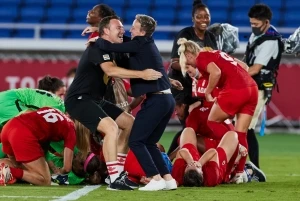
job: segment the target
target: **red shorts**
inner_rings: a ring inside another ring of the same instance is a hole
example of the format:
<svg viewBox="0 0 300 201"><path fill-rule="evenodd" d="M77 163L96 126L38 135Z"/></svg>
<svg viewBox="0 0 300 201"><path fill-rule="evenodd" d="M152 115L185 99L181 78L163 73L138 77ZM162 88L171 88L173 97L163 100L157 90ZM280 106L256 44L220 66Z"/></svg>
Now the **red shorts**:
<svg viewBox="0 0 300 201"><path fill-rule="evenodd" d="M9 154L7 155L15 156L17 162L24 163L28 163L36 160L42 157L44 157L44 151L41 146L38 140L32 132L31 130L30 130L23 124L20 121L16 119L12 119L4 126L2 131L1 134L1 139L3 147L2 148L4 153Z"/></svg>
<svg viewBox="0 0 300 201"><path fill-rule="evenodd" d="M206 138L204 138L205 145L205 149L206 151L212 148L216 149L220 141L209 138L204 137Z"/></svg>
<svg viewBox="0 0 300 201"><path fill-rule="evenodd" d="M137 183L139 183L142 176L146 176L146 175L139 163L134 154L130 149L129 152L128 152L124 166L124 170L128 172L128 177L133 181Z"/></svg>
<svg viewBox="0 0 300 201"><path fill-rule="evenodd" d="M215 186L222 183L224 179L226 173L227 163L227 159L226 154L223 148L219 147L216 149L218 156L219 165L214 161L210 161L205 164L202 168L204 180L204 186L211 187Z"/></svg>
<svg viewBox="0 0 300 201"><path fill-rule="evenodd" d="M224 112L228 114L232 117L236 114L240 113L247 114L253 116L257 104L258 98L258 91L257 86L246 87L248 88L238 89L228 89L222 90L217 98L217 101L219 105Z"/></svg>
<svg viewBox="0 0 300 201"><path fill-rule="evenodd" d="M189 114L186 120L186 127L191 127L195 132L197 134L207 137L211 137L213 133L209 127L208 128L207 122L208 116L210 112L211 108L212 107L197 107Z"/></svg>

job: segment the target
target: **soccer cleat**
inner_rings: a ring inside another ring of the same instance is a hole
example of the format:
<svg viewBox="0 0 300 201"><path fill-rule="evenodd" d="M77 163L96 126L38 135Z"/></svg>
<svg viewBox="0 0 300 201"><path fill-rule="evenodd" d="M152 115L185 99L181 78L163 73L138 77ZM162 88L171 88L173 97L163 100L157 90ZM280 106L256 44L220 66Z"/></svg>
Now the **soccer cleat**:
<svg viewBox="0 0 300 201"><path fill-rule="evenodd" d="M125 177L125 184L126 184L132 188L134 189L139 187L139 184L132 181L127 177Z"/></svg>
<svg viewBox="0 0 300 201"><path fill-rule="evenodd" d="M51 175L51 181L54 183L61 185L68 185L69 183L68 178L68 174L64 174L62 175Z"/></svg>
<svg viewBox="0 0 300 201"><path fill-rule="evenodd" d="M163 190L176 190L177 188L177 183L175 179L171 179L173 180L165 181L166 185L166 188Z"/></svg>
<svg viewBox="0 0 300 201"><path fill-rule="evenodd" d="M17 182L17 179L13 177L13 176L10 172L10 176L8 182L7 180L7 184L10 184L8 185L13 184Z"/></svg>
<svg viewBox="0 0 300 201"><path fill-rule="evenodd" d="M166 189L167 185L166 187L166 183L164 179L159 179L161 180L157 181L153 179L151 179L149 183L146 186L142 187L141 187L137 190L144 191L157 191Z"/></svg>
<svg viewBox="0 0 300 201"><path fill-rule="evenodd" d="M251 161L247 161L246 163L246 167L249 169L252 169L253 173L252 176L252 180L255 181L262 182L266 182L266 176L261 169L260 169L254 165Z"/></svg>
<svg viewBox="0 0 300 201"><path fill-rule="evenodd" d="M108 187L107 186L107 190L133 190L133 188L132 188L126 184L125 180L127 177L127 175L122 173L120 175L114 182L110 183Z"/></svg>

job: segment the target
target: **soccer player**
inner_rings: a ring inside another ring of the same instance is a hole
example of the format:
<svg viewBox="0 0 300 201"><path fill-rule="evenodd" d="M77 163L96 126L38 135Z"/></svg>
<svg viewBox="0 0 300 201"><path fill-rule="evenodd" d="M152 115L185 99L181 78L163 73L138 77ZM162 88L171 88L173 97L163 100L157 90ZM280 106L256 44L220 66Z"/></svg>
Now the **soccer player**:
<svg viewBox="0 0 300 201"><path fill-rule="evenodd" d="M38 85L38 89L45 90L50 92L61 98L63 100L66 93L66 86L63 81L56 77L52 77L48 75L39 80Z"/></svg>
<svg viewBox="0 0 300 201"><path fill-rule="evenodd" d="M223 136L229 129L223 125L225 119L232 118L236 115L237 118L235 126L235 131L238 133L239 143L248 149L246 134L254 112L257 102L258 92L257 85L248 73L248 66L244 63L220 51L211 51L211 48L204 48L201 50L199 46L192 41L188 41L183 38L178 40L180 46L179 50L180 58L180 66L181 64L183 74L185 75L188 68L197 68L202 75L203 76L208 79L208 85L205 94L206 100L209 102L215 102L212 108L207 121L208 125L215 135L215 139L220 140L218 137ZM240 160L240 163L237 169L237 177L242 174L246 160L246 156ZM212 97L212 91L216 86L220 89L219 95L215 98Z"/></svg>
<svg viewBox="0 0 300 201"><path fill-rule="evenodd" d="M8 155L11 165L9 166L2 160L0 168L1 178L0 183L3 185L13 178L17 179L21 179L35 185L50 185L51 181L49 168L46 162L44 151L49 145L50 141L64 141L64 165L59 171L60 174L65 174L71 171L72 167L73 151L76 141L74 122L68 118L65 114L54 108L45 107L34 111L24 113L10 120L3 128L1 135L1 139L3 146L3 151Z"/></svg>
<svg viewBox="0 0 300 201"><path fill-rule="evenodd" d="M63 102L60 98L53 94L49 92L43 90L26 88L21 88L19 89L13 89L1 92L0 93L0 127L2 127L7 121L16 116L22 112L28 110L26 109L31 109L35 110L46 106L50 107L55 108L65 113L65 107Z"/></svg>

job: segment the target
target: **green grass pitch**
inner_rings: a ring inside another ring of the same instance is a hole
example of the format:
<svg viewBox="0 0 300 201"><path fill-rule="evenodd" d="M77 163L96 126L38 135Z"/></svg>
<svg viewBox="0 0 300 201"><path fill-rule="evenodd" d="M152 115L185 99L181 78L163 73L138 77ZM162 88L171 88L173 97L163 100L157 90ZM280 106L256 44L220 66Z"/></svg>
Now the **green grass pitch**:
<svg viewBox="0 0 300 201"><path fill-rule="evenodd" d="M106 186L102 186L77 199L81 201L91 201L95 200L110 201L161 201L176 200L185 201L189 200L198 201L262 201L296 201L300 200L300 135L280 134L268 135L262 137L258 137L260 148L260 159L261 167L267 176L267 183L251 183L236 185L223 185L212 188L180 188L175 191L145 192L140 192L137 190L131 192L115 191L107 191ZM12 201L15 200L28 200L33 201L42 200L69 200L65 196L72 192L82 188L84 186L62 186L40 187L29 185L14 185L10 186L0 186L0 200ZM165 133L161 142L167 149L174 133Z"/></svg>

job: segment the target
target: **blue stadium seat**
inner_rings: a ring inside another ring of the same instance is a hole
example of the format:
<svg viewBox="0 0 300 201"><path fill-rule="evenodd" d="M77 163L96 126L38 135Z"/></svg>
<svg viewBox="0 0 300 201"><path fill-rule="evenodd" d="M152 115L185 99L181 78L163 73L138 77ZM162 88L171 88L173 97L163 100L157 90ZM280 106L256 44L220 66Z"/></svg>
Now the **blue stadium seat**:
<svg viewBox="0 0 300 201"><path fill-rule="evenodd" d="M230 6L230 0L214 0L212 1L207 1L207 4L206 4L210 10L213 9L228 9Z"/></svg>
<svg viewBox="0 0 300 201"><path fill-rule="evenodd" d="M231 12L231 24L234 26L250 26L248 15L247 12L248 14L248 9L246 8L242 9L234 10L235 11Z"/></svg>
<svg viewBox="0 0 300 201"><path fill-rule="evenodd" d="M134 20L136 15L139 14L148 14L149 16L149 9L145 8L130 8L126 10L124 14L124 22L126 22L126 24L132 24L133 20Z"/></svg>
<svg viewBox="0 0 300 201"><path fill-rule="evenodd" d="M64 38L64 36L65 30L42 30L41 33L41 38Z"/></svg>
<svg viewBox="0 0 300 201"><path fill-rule="evenodd" d="M268 5L272 10L275 9L281 9L283 5L282 0L258 0L257 3L262 3ZM285 1L287 0L283 0Z"/></svg>
<svg viewBox="0 0 300 201"><path fill-rule="evenodd" d="M0 37L3 38L7 38L11 37L11 29L2 29L1 27L0 32Z"/></svg>
<svg viewBox="0 0 300 201"><path fill-rule="evenodd" d="M34 30L30 29L18 29L13 35L13 37L22 38L33 38L34 36Z"/></svg>
<svg viewBox="0 0 300 201"><path fill-rule="evenodd" d="M20 22L25 23L40 23L44 16L44 7L42 6L37 7L37 6L28 7L24 7L21 9L20 16Z"/></svg>
<svg viewBox="0 0 300 201"><path fill-rule="evenodd" d="M159 9L152 10L151 16L156 20L174 20L175 18L175 13L176 13L174 9L170 8L157 8Z"/></svg>
<svg viewBox="0 0 300 201"><path fill-rule="evenodd" d="M295 9L296 10L292 10L288 12L285 12L284 17L284 26L293 27L298 28L300 25L300 14L299 10Z"/></svg>
<svg viewBox="0 0 300 201"><path fill-rule="evenodd" d="M215 9L210 9L211 17L211 23L224 23L228 22L228 11L224 9L217 9L213 8Z"/></svg>
<svg viewBox="0 0 300 201"><path fill-rule="evenodd" d="M160 32L156 31L155 33L154 31L153 38L156 40L170 40L169 33L170 32Z"/></svg>
<svg viewBox="0 0 300 201"><path fill-rule="evenodd" d="M287 13L291 8L291 10L296 9L300 9L300 2L297 0L285 0L285 8Z"/></svg>
<svg viewBox="0 0 300 201"><path fill-rule="evenodd" d="M176 24L176 25L180 25L191 26L192 24L192 16L191 12L183 12L179 15L177 15Z"/></svg>
<svg viewBox="0 0 300 201"><path fill-rule="evenodd" d="M176 1L164 0L155 0L154 3L154 9L161 8L171 9L175 9L178 5Z"/></svg>
<svg viewBox="0 0 300 201"><path fill-rule="evenodd" d="M1 6L19 6L22 2L22 0L1 0Z"/></svg>
<svg viewBox="0 0 300 201"><path fill-rule="evenodd" d="M66 23L69 18L71 18L71 14L70 9L69 7L50 7L47 12L47 16L45 22L48 23Z"/></svg>
<svg viewBox="0 0 300 201"><path fill-rule="evenodd" d="M187 8L187 7L192 9L193 2L188 0L178 0L178 5L182 8Z"/></svg>
<svg viewBox="0 0 300 201"><path fill-rule="evenodd" d="M128 2L128 6L131 8L138 7L143 8L141 7L145 7L149 8L152 4L152 0L129 0Z"/></svg>
<svg viewBox="0 0 300 201"><path fill-rule="evenodd" d="M256 0L233 0L232 5L232 6L234 10L239 9L246 9L247 11L245 14L247 15L249 9L251 9L249 8L256 4Z"/></svg>
<svg viewBox="0 0 300 201"><path fill-rule="evenodd" d="M5 6L6 7L2 6L4 7L0 7L0 22L13 22L19 15L19 9L17 7Z"/></svg>
<svg viewBox="0 0 300 201"><path fill-rule="evenodd" d="M48 1L38 0L25 0L24 3L25 6L47 6L49 2Z"/></svg>
<svg viewBox="0 0 300 201"><path fill-rule="evenodd" d="M74 0L48 0L50 1L50 5L56 7L56 6L60 7L64 6L69 7L73 6L75 4Z"/></svg>
<svg viewBox="0 0 300 201"><path fill-rule="evenodd" d="M88 14L88 10L85 8L74 8L72 14L73 18L80 19L86 19L86 18Z"/></svg>
<svg viewBox="0 0 300 201"><path fill-rule="evenodd" d="M78 8L87 8L87 10L89 10L93 8L94 6L98 4L98 3L93 0L75 0L76 2L77 9Z"/></svg>
<svg viewBox="0 0 300 201"><path fill-rule="evenodd" d="M116 9L116 8L125 6L127 4L127 0L103 0L103 2L101 3L106 4L108 5L114 9Z"/></svg>

